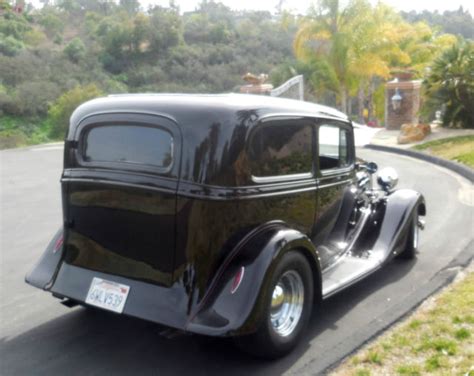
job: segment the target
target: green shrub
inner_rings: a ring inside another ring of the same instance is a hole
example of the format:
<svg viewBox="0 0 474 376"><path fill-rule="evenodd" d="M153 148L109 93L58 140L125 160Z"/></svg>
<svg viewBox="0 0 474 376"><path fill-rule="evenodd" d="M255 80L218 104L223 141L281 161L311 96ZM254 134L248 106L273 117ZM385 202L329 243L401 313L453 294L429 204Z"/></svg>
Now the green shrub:
<svg viewBox="0 0 474 376"><path fill-rule="evenodd" d="M64 31L65 26L63 20L61 19L60 14L55 10L49 8L42 13L39 22L43 27L47 35L51 38L55 35L60 34Z"/></svg>
<svg viewBox="0 0 474 376"><path fill-rule="evenodd" d="M2 34L0 32L0 53L1 53L8 56L14 56L18 54L24 47L24 43L16 39L12 36L6 36L6 37Z"/></svg>
<svg viewBox="0 0 474 376"><path fill-rule="evenodd" d="M6 36L10 36L17 40L21 40L26 32L31 29L27 19L24 15L15 13L16 12L7 11L7 12L0 14L0 33Z"/></svg>
<svg viewBox="0 0 474 376"><path fill-rule="evenodd" d="M16 108L19 108L20 115L25 116L43 116L47 114L49 105L52 102L58 97L61 91L59 87L55 83L46 81L36 81L30 82L26 81L17 86L15 100Z"/></svg>
<svg viewBox="0 0 474 376"><path fill-rule="evenodd" d="M45 34L41 31L36 29L25 32L24 41L28 46L34 47L38 47L41 44L46 42L47 38Z"/></svg>
<svg viewBox="0 0 474 376"><path fill-rule="evenodd" d="M71 62L77 63L85 57L86 49L84 44L80 38L76 37L69 42L64 49L64 52Z"/></svg>
<svg viewBox="0 0 474 376"><path fill-rule="evenodd" d="M425 113L433 112L433 110L442 109L443 113L442 117L443 125L447 127L470 128L474 128L474 82L474 42L469 40L464 41L460 41L442 54L433 64L429 75L424 83L427 100L423 110Z"/></svg>
<svg viewBox="0 0 474 376"><path fill-rule="evenodd" d="M23 131L12 129L6 130L0 131L0 150L5 149L14 148L20 146L27 145L27 137Z"/></svg>
<svg viewBox="0 0 474 376"><path fill-rule="evenodd" d="M56 139L64 136L68 128L70 116L75 109L77 107L84 102L97 97L101 95L101 91L93 83L85 86L78 86L71 90L65 93L60 97L57 100L50 108L48 112L48 120L51 124L51 137Z"/></svg>
<svg viewBox="0 0 474 376"><path fill-rule="evenodd" d="M17 106L17 104L14 99L9 94L5 93L0 93L0 116L18 114L20 111Z"/></svg>

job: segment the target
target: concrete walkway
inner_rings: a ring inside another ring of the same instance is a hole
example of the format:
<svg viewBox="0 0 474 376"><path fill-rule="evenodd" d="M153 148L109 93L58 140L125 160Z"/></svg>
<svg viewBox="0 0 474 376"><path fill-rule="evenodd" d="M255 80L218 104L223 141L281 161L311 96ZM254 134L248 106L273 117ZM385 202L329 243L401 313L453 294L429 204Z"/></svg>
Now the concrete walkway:
<svg viewBox="0 0 474 376"><path fill-rule="evenodd" d="M435 126L431 125L432 133L428 135L425 139L418 142L407 144L402 145L397 143L397 138L399 134L400 130L387 130L382 128L378 132L374 133L369 143L372 144L385 146L396 147L406 149L410 148L418 144L426 143L426 142L439 139L454 137L459 136L474 135L474 129L454 129L444 128L440 126Z"/></svg>

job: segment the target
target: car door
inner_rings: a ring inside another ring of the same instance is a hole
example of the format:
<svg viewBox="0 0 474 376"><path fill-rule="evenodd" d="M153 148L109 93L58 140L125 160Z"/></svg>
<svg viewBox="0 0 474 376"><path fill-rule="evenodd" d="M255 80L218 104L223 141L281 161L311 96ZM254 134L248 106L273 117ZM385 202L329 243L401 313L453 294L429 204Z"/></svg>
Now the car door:
<svg viewBox="0 0 474 376"><path fill-rule="evenodd" d="M344 241L347 227L352 210L354 198L353 190L354 178L354 154L352 126L345 122L321 119L317 123L315 128L316 136L315 167L317 179L316 208L312 240L319 250L323 268L327 267L335 258L345 250L346 246Z"/></svg>

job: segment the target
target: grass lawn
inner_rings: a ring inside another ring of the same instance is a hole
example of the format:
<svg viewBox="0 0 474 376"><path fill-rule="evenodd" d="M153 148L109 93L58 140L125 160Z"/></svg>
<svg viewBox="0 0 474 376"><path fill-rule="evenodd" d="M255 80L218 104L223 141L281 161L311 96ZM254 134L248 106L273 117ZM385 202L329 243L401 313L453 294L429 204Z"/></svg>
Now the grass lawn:
<svg viewBox="0 0 474 376"><path fill-rule="evenodd" d="M474 168L474 135L470 136L461 136L432 141L414 146L415 150L425 151L433 155L443 158L459 162Z"/></svg>
<svg viewBox="0 0 474 376"><path fill-rule="evenodd" d="M334 376L403 375L449 375L474 376L474 274L472 265L469 272L464 270L464 278L450 286L440 294L429 299L406 320L368 345L353 356L348 359L339 367L330 374Z"/></svg>

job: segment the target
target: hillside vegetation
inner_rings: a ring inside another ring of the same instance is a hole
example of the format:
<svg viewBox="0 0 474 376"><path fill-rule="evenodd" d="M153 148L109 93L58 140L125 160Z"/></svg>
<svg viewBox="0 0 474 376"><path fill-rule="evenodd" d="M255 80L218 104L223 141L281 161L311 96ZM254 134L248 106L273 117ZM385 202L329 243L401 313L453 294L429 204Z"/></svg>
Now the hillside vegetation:
<svg viewBox="0 0 474 376"><path fill-rule="evenodd" d="M432 28L423 20L439 22L439 17L429 17L430 13L404 15L422 20L411 24L392 9L382 4L372 6L367 0L352 0L343 8L337 0L321 0L304 15L295 15L287 12L235 11L219 3L203 0L193 12L182 13L173 1L168 7L156 6L143 9L136 0L72 0L44 1L41 10L0 0L0 148L5 148L63 138L71 111L83 101L102 95L129 92L226 92L238 90L245 72L269 74L271 82L276 85L297 74L303 74L306 81L306 98L340 108L360 121L379 121L383 119L384 85L394 67L414 69L415 77L422 78L427 66L457 40L454 35L444 33L439 27ZM462 19L461 34L470 35L471 15L461 9L451 19ZM442 27L454 29L449 22Z"/></svg>
<svg viewBox="0 0 474 376"><path fill-rule="evenodd" d="M243 83L241 76L247 72L271 72L274 67L292 57L292 43L296 25L286 25L267 12L235 12L221 4L203 2L195 12L180 15L178 7L154 7L142 12L137 1L124 0L117 3L89 0L60 1L54 6L46 6L40 10L32 9L18 13L4 3L0 15L0 131L9 134L13 144L27 142L27 138L63 137L63 128L53 125L55 119L65 120L58 112L61 108L54 108L48 117L48 112L61 97L61 107L102 94L130 92L228 92Z"/></svg>

